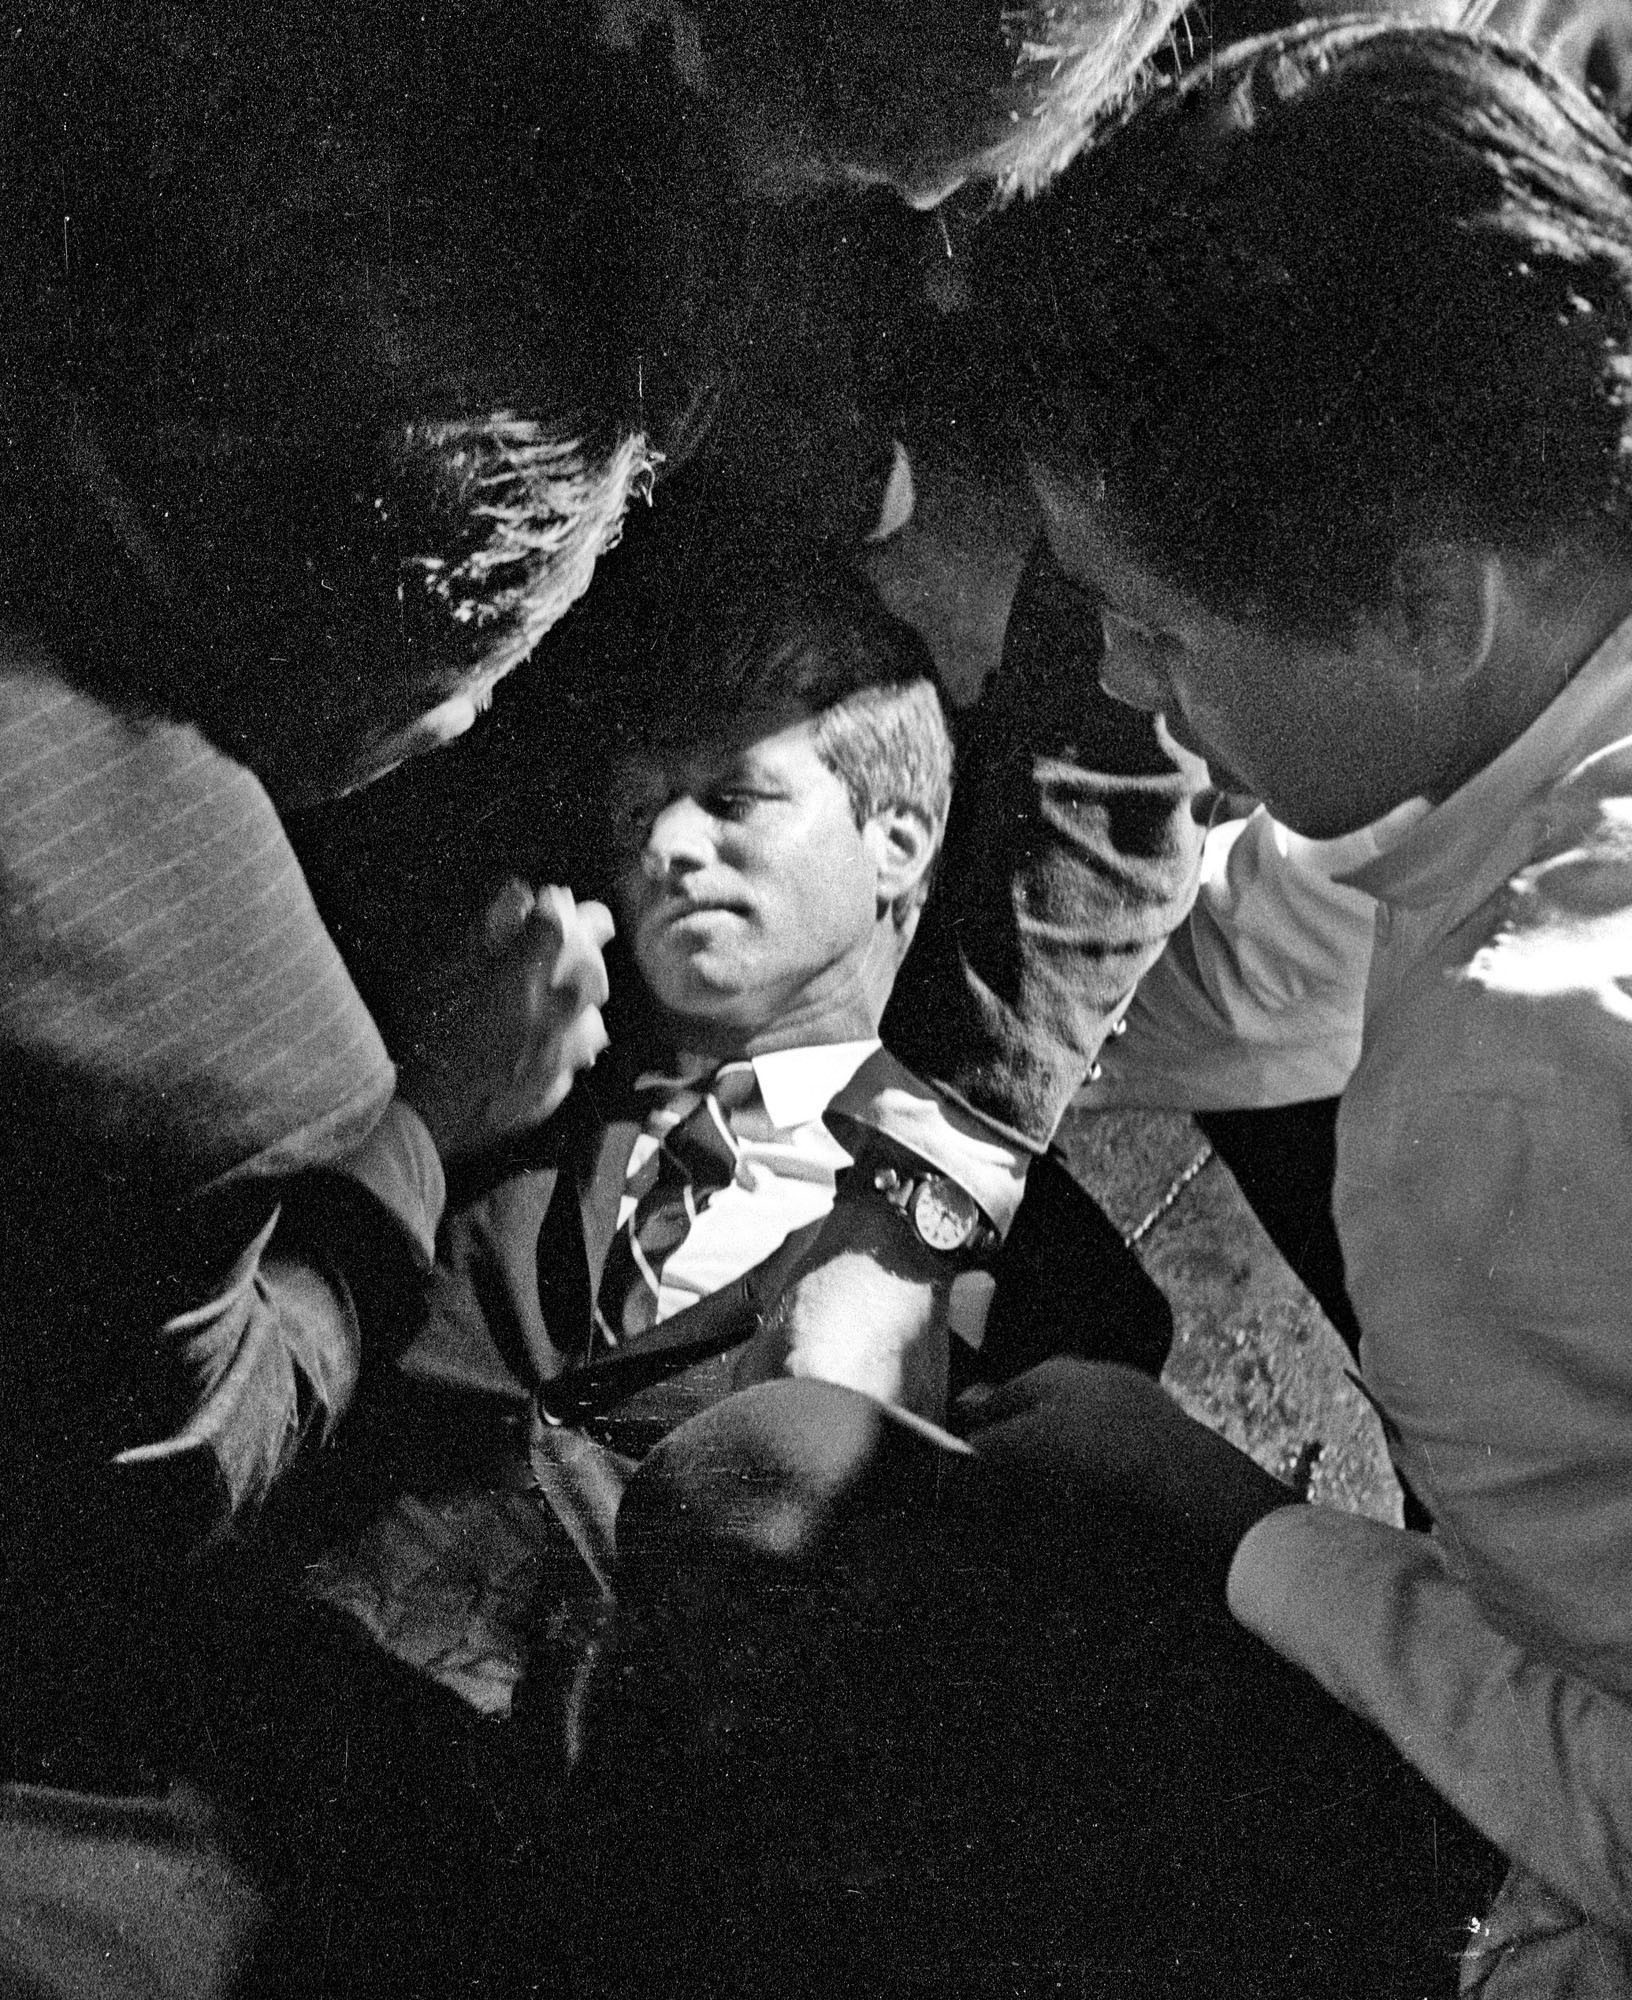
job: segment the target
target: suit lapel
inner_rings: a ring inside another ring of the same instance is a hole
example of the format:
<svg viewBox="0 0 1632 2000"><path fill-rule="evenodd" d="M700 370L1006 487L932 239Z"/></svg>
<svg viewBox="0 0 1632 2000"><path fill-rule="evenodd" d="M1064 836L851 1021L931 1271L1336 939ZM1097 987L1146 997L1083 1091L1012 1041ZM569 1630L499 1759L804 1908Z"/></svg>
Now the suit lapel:
<svg viewBox="0 0 1632 2000"><path fill-rule="evenodd" d="M585 1254L591 1292L598 1287L617 1225L630 1159L642 1125L632 1114L613 1120L602 1129L598 1145L577 1182Z"/></svg>
<svg viewBox="0 0 1632 2000"><path fill-rule="evenodd" d="M590 1092L581 1085L572 1102L574 1117L559 1154L559 1171L555 1193L536 1236L536 1279L543 1320L553 1345L569 1368L587 1360L590 1348L594 1297L615 1231L628 1162L640 1128L623 1093Z"/></svg>

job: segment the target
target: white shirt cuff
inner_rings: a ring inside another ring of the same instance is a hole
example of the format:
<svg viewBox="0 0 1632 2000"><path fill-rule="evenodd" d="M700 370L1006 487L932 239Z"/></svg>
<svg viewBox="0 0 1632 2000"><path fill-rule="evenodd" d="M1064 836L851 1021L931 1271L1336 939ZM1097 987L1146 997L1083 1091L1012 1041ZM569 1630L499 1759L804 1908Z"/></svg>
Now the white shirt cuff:
<svg viewBox="0 0 1632 2000"><path fill-rule="evenodd" d="M1031 1152L1000 1140L990 1126L917 1077L882 1047L863 1063L828 1107L828 1121L847 1121L876 1130L914 1153L972 1195L1001 1234L1006 1234L1021 1203Z"/></svg>

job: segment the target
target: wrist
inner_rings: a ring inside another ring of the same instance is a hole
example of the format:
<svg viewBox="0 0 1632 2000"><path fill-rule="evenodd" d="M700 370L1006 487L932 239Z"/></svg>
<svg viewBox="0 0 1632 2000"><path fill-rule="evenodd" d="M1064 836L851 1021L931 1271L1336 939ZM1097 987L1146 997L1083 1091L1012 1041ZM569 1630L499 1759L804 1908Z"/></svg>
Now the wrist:
<svg viewBox="0 0 1632 2000"><path fill-rule="evenodd" d="M949 1274L988 1266L1001 1241L997 1228L980 1203L957 1181L902 1144L877 1130L863 1129L850 1167L839 1176L838 1199L875 1211L912 1262Z"/></svg>

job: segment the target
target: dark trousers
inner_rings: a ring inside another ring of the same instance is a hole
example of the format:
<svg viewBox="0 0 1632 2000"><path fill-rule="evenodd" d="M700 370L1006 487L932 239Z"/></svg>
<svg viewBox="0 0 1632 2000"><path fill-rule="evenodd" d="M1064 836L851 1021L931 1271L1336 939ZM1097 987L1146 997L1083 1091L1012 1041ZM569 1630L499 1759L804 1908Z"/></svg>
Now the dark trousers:
<svg viewBox="0 0 1632 2000"><path fill-rule="evenodd" d="M0 1787L0 1994L14 2000L430 2000L507 1991L517 1973L499 1957L517 1938L500 1913L524 1786L506 1761L515 1739L477 1717L449 1694L388 1659L341 1618L304 1602L281 1568L244 1563L197 1578L197 1592L152 1603L151 1646L130 1635L122 1704L115 1669L95 1677L123 1713L98 1719L83 1698L69 1712L39 1685L8 1689L10 1714L29 1712L28 1753L12 1758L12 1783ZM528 1775L534 1813L559 1769ZM100 1635L117 1652L120 1634Z"/></svg>
<svg viewBox="0 0 1632 2000"><path fill-rule="evenodd" d="M982 1492L980 1464L939 1451L848 1392L781 1382L730 1399L672 1435L635 1476L619 1519L621 1639L600 1667L566 1819L534 1831L539 1866L572 1857L551 1914L571 1989L595 1994L924 1993L1239 1996L1244 2000L1451 1995L1467 1920L1493 1893L1502 1864L1375 1734L1233 1624L1213 1580L1124 1521L1069 1522L1021 1494Z"/></svg>

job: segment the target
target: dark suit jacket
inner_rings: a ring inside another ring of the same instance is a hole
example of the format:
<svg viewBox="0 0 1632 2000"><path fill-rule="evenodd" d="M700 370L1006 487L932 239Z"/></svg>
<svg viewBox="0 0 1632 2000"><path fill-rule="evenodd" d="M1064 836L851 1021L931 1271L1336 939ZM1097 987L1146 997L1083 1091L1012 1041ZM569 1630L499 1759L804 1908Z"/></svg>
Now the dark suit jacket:
<svg viewBox="0 0 1632 2000"><path fill-rule="evenodd" d="M399 1366L410 1401L458 1434L461 1457L491 1421L504 1433L525 1418L538 1385L582 1363L588 1356L593 1299L615 1230L628 1161L640 1127L626 1082L599 1069L574 1094L533 1158L480 1189L453 1190L424 1324ZM998 1290L979 1355L954 1345L953 1394L974 1382L1004 1380L1052 1353L1073 1352L1160 1372L1170 1344L1173 1323L1165 1300L1097 1205L1050 1156L1031 1170L1026 1201L995 1267ZM729 1358L685 1371L698 1400L711 1400L729 1386ZM650 1397L645 1406L655 1422L663 1399Z"/></svg>
<svg viewBox="0 0 1632 2000"><path fill-rule="evenodd" d="M528 1403L540 1383L587 1359L594 1295L613 1237L630 1154L640 1129L628 1094L595 1081L580 1084L533 1154L484 1187L452 1187L423 1326L400 1363L407 1378L464 1393Z"/></svg>

